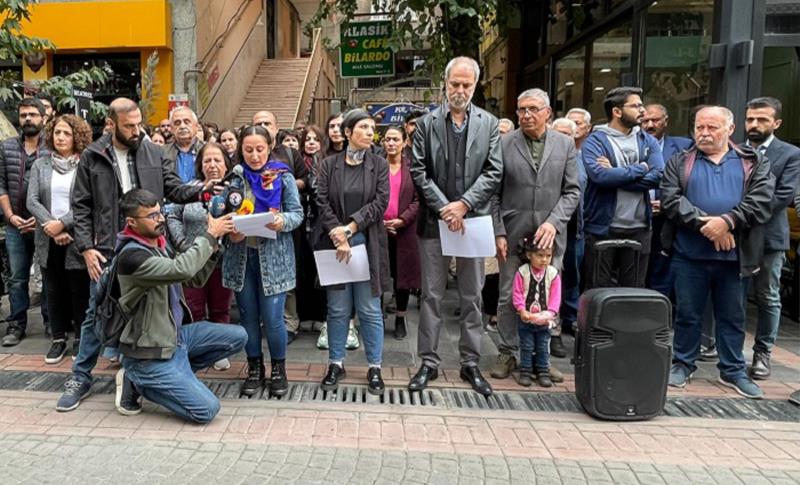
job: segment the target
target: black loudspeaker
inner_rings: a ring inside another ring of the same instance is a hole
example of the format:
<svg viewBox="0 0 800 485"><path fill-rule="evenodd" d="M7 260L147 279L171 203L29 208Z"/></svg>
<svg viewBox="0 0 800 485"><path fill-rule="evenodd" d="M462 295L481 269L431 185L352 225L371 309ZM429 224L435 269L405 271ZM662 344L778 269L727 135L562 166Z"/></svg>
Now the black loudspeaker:
<svg viewBox="0 0 800 485"><path fill-rule="evenodd" d="M597 418L620 421L649 419L662 413L665 403L671 357L671 305L669 299L656 291L632 288L600 288L587 291L580 297L578 315L578 329L575 344L575 382L577 398L587 413Z"/></svg>

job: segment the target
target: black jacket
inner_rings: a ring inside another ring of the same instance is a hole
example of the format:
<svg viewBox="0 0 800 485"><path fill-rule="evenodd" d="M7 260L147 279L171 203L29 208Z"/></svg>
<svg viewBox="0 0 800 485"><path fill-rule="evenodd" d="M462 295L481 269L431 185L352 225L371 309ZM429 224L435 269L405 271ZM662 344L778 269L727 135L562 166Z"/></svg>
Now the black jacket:
<svg viewBox="0 0 800 485"><path fill-rule="evenodd" d="M775 180L770 171L769 162L758 152L747 146L738 146L731 144L730 148L736 151L743 161L745 176L745 186L743 200L733 209L722 217L733 220L735 237L741 276L746 277L758 272L764 245L764 225L771 217L770 205L772 200ZM665 168L661 183L662 210L667 218L661 235L665 253L671 252L677 226L699 231L704 224L699 218L708 215L693 205L684 195L698 150L694 147L671 158Z"/></svg>
<svg viewBox="0 0 800 485"><path fill-rule="evenodd" d="M116 234L122 230L119 202L121 197L121 186L110 155L111 135L106 134L90 145L82 154L74 184L72 196L72 205L74 220L74 237L77 249L81 253L88 249L97 249L109 260L113 253L116 242ZM176 203L186 203L198 201L202 186L196 185L183 185L175 170L174 163L163 157L161 147L148 141L142 141L136 152L136 165L139 187L150 191L158 197Z"/></svg>
<svg viewBox="0 0 800 485"><path fill-rule="evenodd" d="M30 217L26 207L27 185L30 170L35 160L41 157L49 157L50 151L46 146L44 140L43 132L39 138L39 143L36 155L29 159L30 163L22 163L26 155L24 149L24 136L18 136L9 138L0 143L0 195L7 195L10 199L11 207L14 214L26 219Z"/></svg>

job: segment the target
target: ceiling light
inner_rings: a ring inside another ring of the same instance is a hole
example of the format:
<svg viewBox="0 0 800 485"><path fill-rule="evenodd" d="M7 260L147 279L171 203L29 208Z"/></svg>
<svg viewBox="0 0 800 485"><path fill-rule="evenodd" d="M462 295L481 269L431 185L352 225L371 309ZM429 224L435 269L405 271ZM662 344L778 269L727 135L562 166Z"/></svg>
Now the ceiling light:
<svg viewBox="0 0 800 485"><path fill-rule="evenodd" d="M608 73L612 71L612 69L610 68L603 68L599 70L601 71L599 72L604 73Z"/></svg>
<svg viewBox="0 0 800 485"><path fill-rule="evenodd" d="M604 89L604 87L600 86L594 88L594 91L603 91Z"/></svg>
<svg viewBox="0 0 800 485"><path fill-rule="evenodd" d="M566 83L565 81L565 86L570 87L570 86L574 86L575 84L575 82L573 81L567 81Z"/></svg>

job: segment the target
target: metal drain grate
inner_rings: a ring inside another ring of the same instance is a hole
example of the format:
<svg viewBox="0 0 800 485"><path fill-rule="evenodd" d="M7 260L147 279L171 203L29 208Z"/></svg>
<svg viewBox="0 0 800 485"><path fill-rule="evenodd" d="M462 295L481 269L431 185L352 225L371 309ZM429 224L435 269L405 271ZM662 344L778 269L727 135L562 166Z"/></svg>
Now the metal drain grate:
<svg viewBox="0 0 800 485"><path fill-rule="evenodd" d="M411 393L405 388L388 387L382 396L371 396L364 385L341 385L337 392L322 391L318 383L296 382L290 383L288 393L281 397L271 397L266 390L252 397L240 396L241 380L210 379L203 381L218 397L228 399L258 399L293 402L339 403L373 405L425 406L441 408L462 409L583 413L582 409L574 394L559 393L498 391L488 398L479 395L470 390L454 389L428 389L422 392ZM784 400L752 400L733 398L681 398L667 398L664 414L668 416L767 421L800 422L800 409ZM61 392L69 374L50 372L0 371L0 389L49 392ZM94 379L93 394L110 394L116 391L113 376L101 376Z"/></svg>

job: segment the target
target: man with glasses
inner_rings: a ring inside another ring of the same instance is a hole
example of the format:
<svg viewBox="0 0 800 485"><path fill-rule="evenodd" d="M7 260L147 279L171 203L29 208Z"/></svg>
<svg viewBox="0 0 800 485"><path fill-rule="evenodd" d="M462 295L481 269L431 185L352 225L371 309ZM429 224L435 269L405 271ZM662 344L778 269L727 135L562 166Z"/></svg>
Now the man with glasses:
<svg viewBox="0 0 800 485"><path fill-rule="evenodd" d="M174 203L198 202L201 191L212 188L218 180L208 180L205 185L183 185L176 173L173 162L164 158L161 147L142 139L140 128L142 116L137 104L128 98L116 98L109 106L106 133L83 152L74 181L72 204L74 219L74 239L78 250L82 253L91 279L89 308L82 327L79 351L72 368L73 376L65 385L66 389L55 407L59 411L72 411L90 393L92 381L91 372L95 365L102 346L94 332L94 321L96 285L106 264L111 258L117 243L117 235L123 228L125 219L120 210L119 201L124 194L134 189L143 188L155 194L159 201L165 198Z"/></svg>
<svg viewBox="0 0 800 485"><path fill-rule="evenodd" d="M514 353L518 352L517 313L513 305L512 296L514 277L521 264L517 249L519 241L526 235L535 232L534 240L541 249L553 248L552 266L562 270L561 262L566 248L566 226L577 206L580 192L574 139L546 127L551 112L549 95L540 89L529 89L518 96L517 113L520 127L502 138L503 166L503 178L498 193L492 197L492 211L498 258L500 265L500 286L498 306L498 359L490 374L494 378L506 378L515 366ZM566 356L561 339L560 326L552 331L551 348L555 357Z"/></svg>
<svg viewBox="0 0 800 485"><path fill-rule="evenodd" d="M197 115L188 106L181 106L174 109L170 114L169 118L174 141L163 147L165 158L175 164L176 172L183 183L189 183L196 179L195 158L203 144L197 137L199 126Z"/></svg>
<svg viewBox="0 0 800 485"><path fill-rule="evenodd" d="M661 148L655 138L639 128L646 113L641 98L642 89L632 87L619 87L609 91L604 100L604 109L609 123L597 126L582 146L582 156L588 179L584 201L584 226L586 250L587 288L606 287L613 286L614 272L618 270L616 281L620 287L644 287L652 236L651 221L650 190L658 188L664 165ZM641 244L638 252L629 248L612 248L598 251L597 244L604 240L632 240Z"/></svg>
<svg viewBox="0 0 800 485"><path fill-rule="evenodd" d="M39 99L26 98L21 100L18 109L21 136L8 138L0 144L0 204L6 223L6 245L10 266L10 277L8 283L10 310L6 334L2 340L2 346L16 346L26 336L27 314L30 304L28 284L34 251L34 238L35 220L27 210L26 205L28 172L37 158L50 156L42 132L47 109Z"/></svg>

